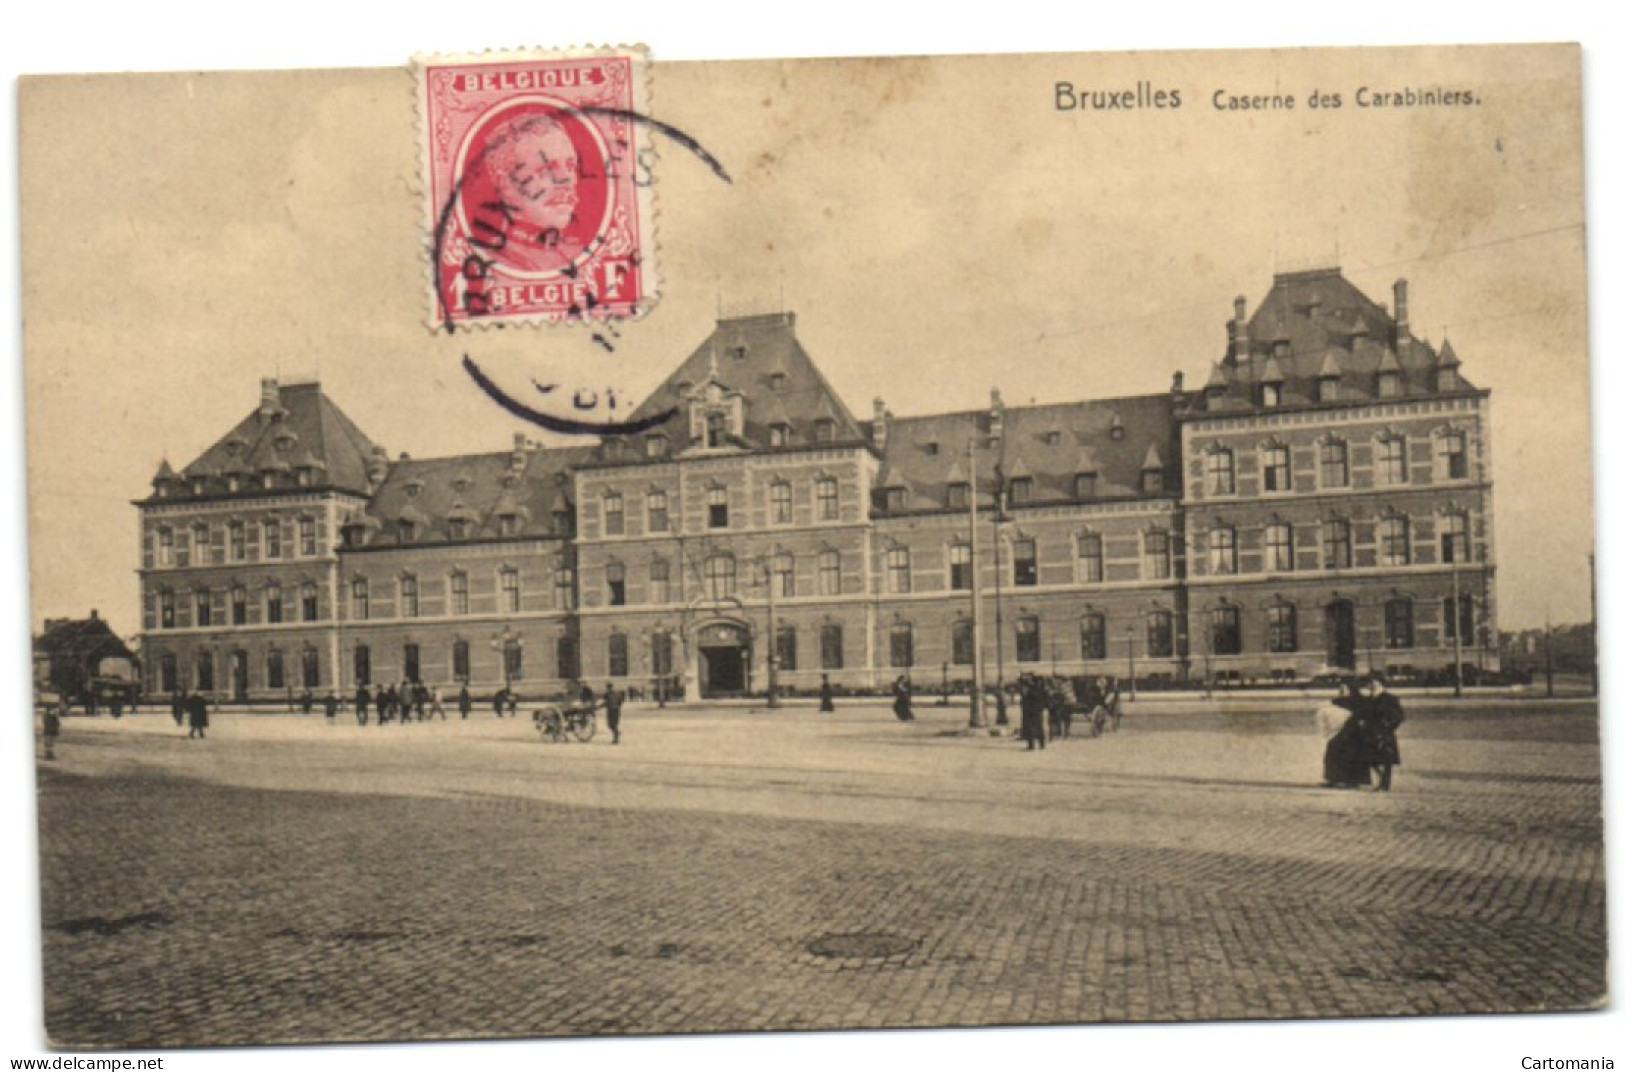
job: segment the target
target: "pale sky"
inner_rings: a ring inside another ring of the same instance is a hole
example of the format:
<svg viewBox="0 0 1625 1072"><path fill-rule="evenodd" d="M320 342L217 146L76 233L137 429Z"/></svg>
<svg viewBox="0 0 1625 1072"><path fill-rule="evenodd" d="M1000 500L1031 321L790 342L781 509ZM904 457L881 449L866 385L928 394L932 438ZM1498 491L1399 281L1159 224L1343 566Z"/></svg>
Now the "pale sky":
<svg viewBox="0 0 1625 1072"><path fill-rule="evenodd" d="M667 141L655 174L663 299L605 356L576 328L530 328L436 337L428 331L411 81L403 70L69 78L26 83L21 92L25 344L34 621L99 608L125 635L136 632L137 511L161 456L183 466L255 406L261 376L320 377L329 395L378 443L416 456L501 449L525 426L492 407L457 367L465 351L512 383L538 374L614 386L633 403L704 338L717 312L793 308L806 349L859 416L878 394L900 415L984 405L993 385L1012 403L1163 391L1177 369L1198 387L1221 349L1233 297L1263 298L1275 269L1333 260L1376 301L1388 301L1395 276L1410 279L1412 329L1438 344L1447 330L1468 377L1491 390L1501 627L1586 618L1592 525L1578 53L1550 48L1171 54L654 65L652 113L697 138L734 176L729 185ZM1178 111L1075 114L1053 109L1054 82L1119 89L1141 80L1182 92ZM1474 108L1357 109L1358 86L1472 88L1485 102ZM1218 89L1298 95L1296 111L1238 115L1214 111L1209 98ZM1344 107L1331 114L1304 107L1311 90L1340 91Z"/></svg>

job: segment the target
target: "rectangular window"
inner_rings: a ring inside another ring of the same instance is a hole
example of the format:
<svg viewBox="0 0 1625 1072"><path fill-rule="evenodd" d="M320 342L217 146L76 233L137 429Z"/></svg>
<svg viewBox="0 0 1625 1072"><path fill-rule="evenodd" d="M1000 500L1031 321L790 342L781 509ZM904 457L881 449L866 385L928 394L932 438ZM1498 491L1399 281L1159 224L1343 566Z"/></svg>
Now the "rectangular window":
<svg viewBox="0 0 1625 1072"><path fill-rule="evenodd" d="M1408 565L1410 561L1410 545L1408 520L1400 517L1384 518L1380 526L1380 540L1382 564L1386 566Z"/></svg>
<svg viewBox="0 0 1625 1072"><path fill-rule="evenodd" d="M629 670L629 658L628 639L625 634L613 633L607 638L607 659L609 676L621 678L628 676Z"/></svg>
<svg viewBox="0 0 1625 1072"><path fill-rule="evenodd" d="M1378 478L1381 482L1387 484L1402 484L1408 481L1407 440L1400 435L1379 439L1376 445Z"/></svg>
<svg viewBox="0 0 1625 1072"><path fill-rule="evenodd" d="M556 658L559 677L565 681L580 679L580 669L579 646L577 639L571 636L560 636L556 644Z"/></svg>
<svg viewBox="0 0 1625 1072"><path fill-rule="evenodd" d="M417 578L409 575L402 577L400 584L401 607L400 612L402 617L414 618L419 616L419 590Z"/></svg>
<svg viewBox="0 0 1625 1072"><path fill-rule="evenodd" d="M234 521L229 524L230 558L232 562L243 562L246 558L246 525L240 521Z"/></svg>
<svg viewBox="0 0 1625 1072"><path fill-rule="evenodd" d="M781 625L778 629L776 638L775 651L778 668L783 671L794 671L797 667L797 638L796 631L793 626Z"/></svg>
<svg viewBox="0 0 1625 1072"><path fill-rule="evenodd" d="M1470 595L1462 595L1458 609L1456 599L1447 596L1443 602L1444 638L1447 643L1453 644L1459 634L1464 645L1470 645L1475 635L1474 628L1474 611L1473 600Z"/></svg>
<svg viewBox="0 0 1625 1072"><path fill-rule="evenodd" d="M1171 577L1171 543L1170 534L1163 530L1151 530L1144 535L1144 549L1148 579L1167 579Z"/></svg>
<svg viewBox="0 0 1625 1072"><path fill-rule="evenodd" d="M674 663L673 658L674 647L672 635L666 632L656 632L651 637L651 665L652 673L661 677L672 675Z"/></svg>
<svg viewBox="0 0 1625 1072"><path fill-rule="evenodd" d="M773 556L771 564L772 580L777 597L786 598L795 597L794 556L788 552L781 552Z"/></svg>
<svg viewBox="0 0 1625 1072"><path fill-rule="evenodd" d="M358 620L365 620L369 617L370 603L369 585L365 579L357 579L352 582L352 618Z"/></svg>
<svg viewBox="0 0 1625 1072"><path fill-rule="evenodd" d="M563 552L555 556L554 571L555 608L570 611L576 608L575 574L572 562Z"/></svg>
<svg viewBox="0 0 1625 1072"><path fill-rule="evenodd" d="M665 532L669 530L669 520L667 498L666 491L656 489L647 493L646 503L648 528L650 532Z"/></svg>
<svg viewBox="0 0 1625 1072"><path fill-rule="evenodd" d="M309 622L318 621L318 589L314 583L307 583L301 586L301 611L303 620Z"/></svg>
<svg viewBox="0 0 1625 1072"><path fill-rule="evenodd" d="M195 592L195 624L199 627L208 627L212 625L212 596L210 590L202 587Z"/></svg>
<svg viewBox="0 0 1625 1072"><path fill-rule="evenodd" d="M711 487L707 493L708 519L708 527L714 529L727 529L729 522L728 491L723 487Z"/></svg>
<svg viewBox="0 0 1625 1072"><path fill-rule="evenodd" d="M1147 649L1149 657L1158 658L1168 658L1174 654L1174 625L1172 612L1162 610L1152 611L1147 620Z"/></svg>
<svg viewBox="0 0 1625 1072"><path fill-rule="evenodd" d="M1291 525L1283 522L1274 522L1265 527L1265 567L1267 571L1276 572L1291 571L1294 567L1293 529Z"/></svg>
<svg viewBox="0 0 1625 1072"><path fill-rule="evenodd" d="M607 606L626 606L625 568L622 564L613 562L606 565L605 572Z"/></svg>
<svg viewBox="0 0 1625 1072"><path fill-rule="evenodd" d="M277 519L268 519L263 522L263 555L266 560L279 560L282 556L281 529L281 522Z"/></svg>
<svg viewBox="0 0 1625 1072"><path fill-rule="evenodd" d="M164 654L161 658L159 664L159 691L165 694L172 694L178 691L178 678L176 657L172 654Z"/></svg>
<svg viewBox="0 0 1625 1072"><path fill-rule="evenodd" d="M282 622L282 591L280 586L272 584L265 588L265 621L270 624L277 624Z"/></svg>
<svg viewBox="0 0 1625 1072"><path fill-rule="evenodd" d="M882 489L884 504L886 511L894 513L906 510L908 503L908 492L906 488L896 487Z"/></svg>
<svg viewBox="0 0 1625 1072"><path fill-rule="evenodd" d="M313 648L307 648L302 651L301 660L303 686L308 689L314 689L320 685L319 653Z"/></svg>
<svg viewBox="0 0 1625 1072"><path fill-rule="evenodd" d="M818 505L819 519L826 521L839 520L838 481L832 477L820 477L816 485L816 494Z"/></svg>
<svg viewBox="0 0 1625 1072"><path fill-rule="evenodd" d="M968 508L968 484L959 482L947 484L945 504L947 508L956 510Z"/></svg>
<svg viewBox="0 0 1625 1072"><path fill-rule="evenodd" d="M1107 657L1107 629L1105 616L1098 613L1092 613L1083 616L1080 626L1081 657L1086 660L1101 660Z"/></svg>
<svg viewBox="0 0 1625 1072"><path fill-rule="evenodd" d="M823 444L832 442L834 438L834 421L828 418L818 418L813 423L813 438L815 443Z"/></svg>
<svg viewBox="0 0 1625 1072"><path fill-rule="evenodd" d="M656 559L650 563L650 586L649 599L652 604L663 604L671 602L670 563L665 559Z"/></svg>
<svg viewBox="0 0 1625 1072"><path fill-rule="evenodd" d="M1097 481L1097 472L1079 472L1074 475L1074 497L1080 499L1090 499L1096 495Z"/></svg>
<svg viewBox="0 0 1625 1072"><path fill-rule="evenodd" d="M825 670L840 670L843 666L843 638L841 624L827 623L820 627L820 667Z"/></svg>
<svg viewBox="0 0 1625 1072"><path fill-rule="evenodd" d="M715 602L731 597L735 594L737 578L735 561L732 555L723 553L711 556L705 563L705 576L707 596Z"/></svg>
<svg viewBox="0 0 1625 1072"><path fill-rule="evenodd" d="M1326 569L1346 569L1352 566L1352 545L1351 522L1341 519L1334 519L1326 522L1324 538Z"/></svg>
<svg viewBox="0 0 1625 1072"><path fill-rule="evenodd" d="M1465 563L1470 561L1470 547L1468 535L1468 519L1465 514L1455 513L1445 516L1442 522L1441 537L1441 561L1447 564Z"/></svg>
<svg viewBox="0 0 1625 1072"><path fill-rule="evenodd" d="M974 658L974 622L964 619L958 619L953 623L951 638L951 654L953 664L957 666L972 665Z"/></svg>
<svg viewBox="0 0 1625 1072"><path fill-rule="evenodd" d="M417 643L406 643L403 647L403 663L405 680L415 683L421 681L421 669L420 648Z"/></svg>
<svg viewBox="0 0 1625 1072"><path fill-rule="evenodd" d="M604 515L604 531L606 536L614 536L625 535L625 526L624 501L618 492L605 495L603 503Z"/></svg>
<svg viewBox="0 0 1625 1072"><path fill-rule="evenodd" d="M160 628L170 629L175 627L175 610L176 606L174 592L164 591L159 594L159 622Z"/></svg>
<svg viewBox="0 0 1625 1072"><path fill-rule="evenodd" d="M314 557L317 553L316 525L313 518L301 518L298 523L299 537L299 554L304 557Z"/></svg>
<svg viewBox="0 0 1625 1072"><path fill-rule="evenodd" d="M791 487L787 482L777 481L770 486L770 494L769 515L771 524L790 524L793 518L792 497Z"/></svg>
<svg viewBox="0 0 1625 1072"><path fill-rule="evenodd" d="M1240 612L1238 607L1227 605L1215 608L1210 614L1211 638L1211 647L1214 655L1236 655L1241 653L1242 647L1241 643Z"/></svg>
<svg viewBox="0 0 1625 1072"><path fill-rule="evenodd" d="M887 591L893 594L904 594L911 591L910 555L907 547L894 547L887 550L885 558L886 563Z"/></svg>
<svg viewBox="0 0 1625 1072"><path fill-rule="evenodd" d="M354 680L357 685L371 685L371 678L370 649L365 645L357 645L353 654L353 660Z"/></svg>
<svg viewBox="0 0 1625 1072"><path fill-rule="evenodd" d="M523 647L517 640L508 640L503 647L503 658L504 680L511 683L523 679Z"/></svg>
<svg viewBox="0 0 1625 1072"><path fill-rule="evenodd" d="M164 527L157 530L157 553L156 564L160 567L168 567L174 565L174 535L171 529Z"/></svg>
<svg viewBox="0 0 1625 1072"><path fill-rule="evenodd" d="M240 587L233 587L230 593L231 621L232 625L243 625L247 623L247 594L246 589Z"/></svg>
<svg viewBox="0 0 1625 1072"><path fill-rule="evenodd" d="M1236 533L1232 526L1219 526L1208 533L1210 574L1224 575L1237 573Z"/></svg>
<svg viewBox="0 0 1625 1072"><path fill-rule="evenodd" d="M1040 661L1042 657L1042 641L1040 624L1037 618L1031 617L1018 618L1015 624L1015 652L1017 663L1031 663Z"/></svg>
<svg viewBox="0 0 1625 1072"><path fill-rule="evenodd" d="M451 660L453 680L466 683L470 678L470 646L466 640L455 640L452 646Z"/></svg>
<svg viewBox="0 0 1625 1072"><path fill-rule="evenodd" d="M1234 453L1227 449L1211 450L1207 456L1207 466L1208 490L1210 495L1229 495L1235 493Z"/></svg>
<svg viewBox="0 0 1625 1072"><path fill-rule="evenodd" d="M1296 608L1290 604L1278 604L1269 607L1267 612L1269 652L1278 654L1295 653L1298 649L1297 639Z"/></svg>
<svg viewBox="0 0 1625 1072"><path fill-rule="evenodd" d="M949 548L950 587L955 590L968 590L972 587L971 566L971 550L968 544L956 543Z"/></svg>
<svg viewBox="0 0 1625 1072"><path fill-rule="evenodd" d="M841 560L839 550L823 550L819 556L819 595L832 596L841 594Z"/></svg>
<svg viewBox="0 0 1625 1072"><path fill-rule="evenodd" d="M1033 487L1033 482L1031 477L1022 476L1013 478L1009 482L1009 501L1013 504L1024 504L1032 501Z"/></svg>
<svg viewBox="0 0 1625 1072"><path fill-rule="evenodd" d="M1347 443L1336 440L1331 440L1323 443L1320 448L1320 487L1325 488L1340 488L1349 486L1349 460Z"/></svg>
<svg viewBox="0 0 1625 1072"><path fill-rule="evenodd" d="M1036 586L1038 579L1036 541L1028 537L1014 540L1012 557L1013 569L1013 583L1018 586Z"/></svg>
<svg viewBox="0 0 1625 1072"><path fill-rule="evenodd" d="M1263 449L1261 461L1263 470L1264 490L1268 492L1283 492L1290 491L1292 487L1290 449L1283 445L1272 445Z"/></svg>
<svg viewBox="0 0 1625 1072"><path fill-rule="evenodd" d="M175 534L175 564L179 567L188 567L191 562L191 538L188 532L183 530Z"/></svg>
<svg viewBox="0 0 1625 1072"><path fill-rule="evenodd" d="M1409 599L1391 599L1385 604L1384 623L1384 637L1385 647L1392 649L1408 649L1414 647L1414 635L1412 605Z"/></svg>
<svg viewBox="0 0 1625 1072"><path fill-rule="evenodd" d="M195 664L196 676L196 690L202 692L213 692L215 687L214 674L214 664L212 653L207 651L197 652Z"/></svg>
<svg viewBox="0 0 1625 1072"><path fill-rule="evenodd" d="M459 572L451 575L449 581L451 613L455 615L465 615L469 613L469 588L468 575Z"/></svg>
<svg viewBox="0 0 1625 1072"><path fill-rule="evenodd" d="M517 613L520 609L520 597L519 574L517 570L509 568L501 571L500 578L500 583L503 613Z"/></svg>
<svg viewBox="0 0 1625 1072"><path fill-rule="evenodd" d="M913 633L911 623L899 622L892 625L889 635L890 667L900 669L907 669L914 665Z"/></svg>
<svg viewBox="0 0 1625 1072"><path fill-rule="evenodd" d="M1450 432L1443 437L1442 446L1445 474L1448 479L1457 480L1466 479L1468 475L1468 463L1465 434L1460 432Z"/></svg>

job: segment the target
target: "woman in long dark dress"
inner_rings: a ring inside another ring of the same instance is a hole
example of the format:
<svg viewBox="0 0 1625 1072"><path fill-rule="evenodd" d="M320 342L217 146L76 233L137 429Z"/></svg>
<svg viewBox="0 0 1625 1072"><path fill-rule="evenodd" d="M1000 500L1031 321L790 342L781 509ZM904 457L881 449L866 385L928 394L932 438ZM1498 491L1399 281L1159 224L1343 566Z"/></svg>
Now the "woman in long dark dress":
<svg viewBox="0 0 1625 1072"><path fill-rule="evenodd" d="M1347 681L1339 681L1339 694L1331 702L1331 706L1348 712L1341 725L1327 742L1323 760L1323 778L1326 785L1336 788L1353 788L1370 784L1370 764L1367 752L1367 715L1364 700Z"/></svg>

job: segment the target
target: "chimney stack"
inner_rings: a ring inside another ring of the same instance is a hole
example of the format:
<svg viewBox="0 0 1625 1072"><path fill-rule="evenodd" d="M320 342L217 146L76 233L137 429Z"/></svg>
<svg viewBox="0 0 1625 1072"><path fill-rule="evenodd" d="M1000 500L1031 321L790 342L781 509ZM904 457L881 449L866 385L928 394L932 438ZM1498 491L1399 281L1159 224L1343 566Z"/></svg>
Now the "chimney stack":
<svg viewBox="0 0 1625 1072"><path fill-rule="evenodd" d="M1408 317L1408 281L1400 277L1393 285L1394 312L1396 348L1406 345L1411 339Z"/></svg>
<svg viewBox="0 0 1625 1072"><path fill-rule="evenodd" d="M274 378L261 378L261 396L259 408L259 415L262 419L268 419L280 409L280 398L278 381Z"/></svg>
<svg viewBox="0 0 1625 1072"><path fill-rule="evenodd" d="M1246 300L1245 296L1237 296L1234 301L1234 322L1235 356L1237 361L1244 363L1250 361L1250 343L1247 323Z"/></svg>
<svg viewBox="0 0 1625 1072"><path fill-rule="evenodd" d="M387 476L389 465L388 452L381 446L374 446L368 463L368 481L375 486L382 484Z"/></svg>
<svg viewBox="0 0 1625 1072"><path fill-rule="evenodd" d="M882 452L886 450L888 435L888 416L883 399L877 396L873 401L873 439L876 449Z"/></svg>
<svg viewBox="0 0 1625 1072"><path fill-rule="evenodd" d="M1184 377L1182 371L1174 371L1170 390L1173 395L1177 397L1182 395L1184 391Z"/></svg>
<svg viewBox="0 0 1625 1072"><path fill-rule="evenodd" d="M1002 438L1003 434L1004 412L1004 405L1001 394L998 388L992 388L990 394L990 410L989 433L990 438L997 440Z"/></svg>

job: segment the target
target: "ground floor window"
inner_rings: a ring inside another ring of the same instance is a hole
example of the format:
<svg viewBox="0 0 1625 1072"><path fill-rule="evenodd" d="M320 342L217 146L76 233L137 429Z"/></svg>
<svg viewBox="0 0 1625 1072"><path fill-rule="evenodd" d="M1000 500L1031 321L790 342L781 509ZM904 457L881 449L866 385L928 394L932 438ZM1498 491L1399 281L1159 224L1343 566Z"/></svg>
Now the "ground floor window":
<svg viewBox="0 0 1625 1072"><path fill-rule="evenodd" d="M1412 602L1408 599L1398 598L1389 601L1385 604L1384 625L1385 647L1392 649L1407 649L1414 646L1414 630Z"/></svg>
<svg viewBox="0 0 1625 1072"><path fill-rule="evenodd" d="M1292 653L1298 650L1296 611L1292 604L1278 604L1268 608L1268 634L1269 652L1274 653Z"/></svg>
<svg viewBox="0 0 1625 1072"><path fill-rule="evenodd" d="M1084 616L1081 622L1081 646L1082 658L1086 660L1100 660L1107 657L1107 643L1106 620L1104 614L1092 613Z"/></svg>
<svg viewBox="0 0 1625 1072"><path fill-rule="evenodd" d="M303 676L303 683L306 688L315 689L319 684L319 655L315 649L307 648L302 652Z"/></svg>
<svg viewBox="0 0 1625 1072"><path fill-rule="evenodd" d="M196 689L201 692L211 692L215 689L214 672L214 665L211 652L201 651L197 653L195 665L196 671Z"/></svg>
<svg viewBox="0 0 1625 1072"><path fill-rule="evenodd" d="M628 641L625 634L616 633L610 635L607 642L607 650L608 672L610 677L627 677L629 670Z"/></svg>
<svg viewBox="0 0 1625 1072"><path fill-rule="evenodd" d="M1155 610L1149 615L1147 621L1147 649L1150 656L1156 658L1170 658L1174 652L1174 626L1172 613L1164 610Z"/></svg>
<svg viewBox="0 0 1625 1072"><path fill-rule="evenodd" d="M1210 614L1211 642L1212 653L1216 655L1236 655L1241 653L1242 647L1240 612L1238 607L1226 605L1215 608Z"/></svg>
<svg viewBox="0 0 1625 1072"><path fill-rule="evenodd" d="M178 692L178 678L176 657L172 654L166 654L161 657L159 664L160 691L166 694Z"/></svg>
<svg viewBox="0 0 1625 1072"><path fill-rule="evenodd" d="M951 644L952 664L959 666L971 665L974 660L974 624L971 620L961 619L953 622Z"/></svg>
<svg viewBox="0 0 1625 1072"><path fill-rule="evenodd" d="M821 668L825 670L840 670L843 666L843 637L841 624L827 623L820 628L820 656Z"/></svg>
<svg viewBox="0 0 1625 1072"><path fill-rule="evenodd" d="M266 672L267 688L274 690L279 690L285 688L283 654L279 651L273 650L267 653Z"/></svg>
<svg viewBox="0 0 1625 1072"><path fill-rule="evenodd" d="M455 640L452 646L452 667L454 680L465 683L470 680L470 652L469 643L465 640Z"/></svg>
<svg viewBox="0 0 1625 1072"><path fill-rule="evenodd" d="M365 645L357 645L354 651L354 680L357 685L370 685L372 681L371 674L370 649Z"/></svg>
<svg viewBox="0 0 1625 1072"><path fill-rule="evenodd" d="M409 682L416 683L421 680L420 651L419 645L415 643L406 643L403 648L403 660L405 679Z"/></svg>
<svg viewBox="0 0 1625 1072"><path fill-rule="evenodd" d="M564 636L557 639L556 654L559 678L566 681L580 679L580 669L579 646L576 638L572 636Z"/></svg>
<svg viewBox="0 0 1625 1072"><path fill-rule="evenodd" d="M783 625L778 627L775 643L775 654L779 670L794 671L797 667L797 640L796 631L793 626Z"/></svg>
<svg viewBox="0 0 1625 1072"><path fill-rule="evenodd" d="M1015 648L1017 661L1027 663L1040 661L1042 654L1041 626L1036 617L1021 617L1015 622Z"/></svg>
<svg viewBox="0 0 1625 1072"><path fill-rule="evenodd" d="M912 624L905 622L899 622L892 625L890 632L890 665L894 668L911 668L914 663L914 649Z"/></svg>
<svg viewBox="0 0 1625 1072"><path fill-rule="evenodd" d="M651 652L652 672L657 676L665 677L671 674L673 670L673 639L670 633L658 632L651 637Z"/></svg>

